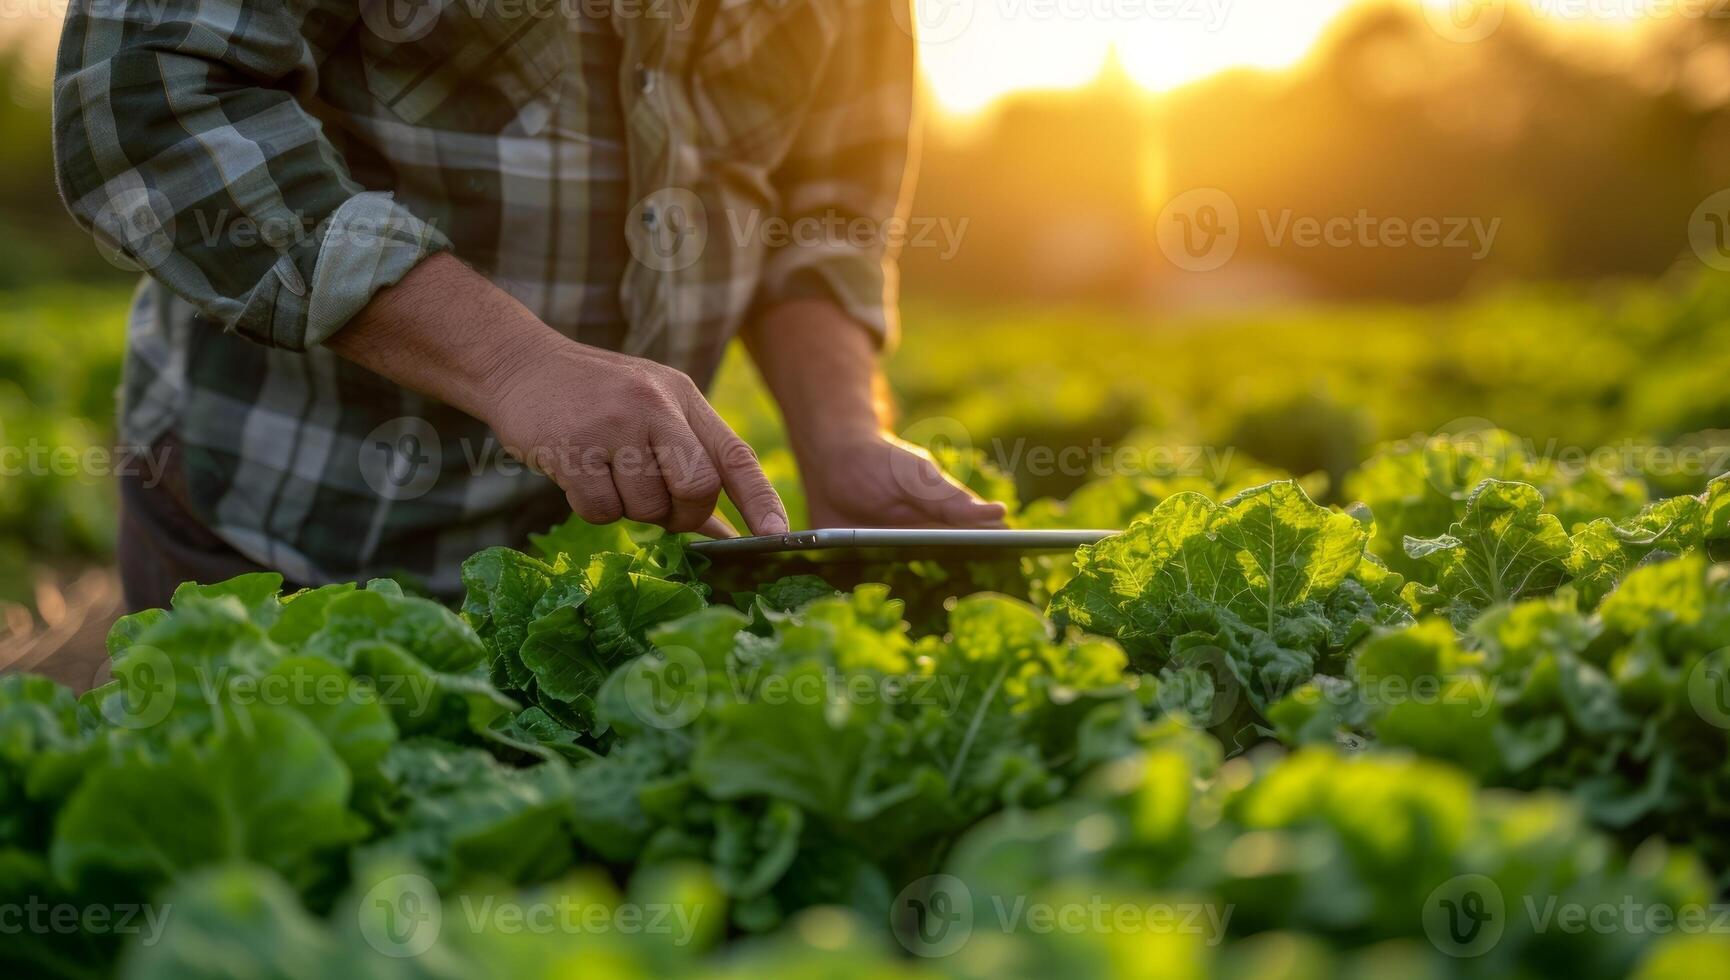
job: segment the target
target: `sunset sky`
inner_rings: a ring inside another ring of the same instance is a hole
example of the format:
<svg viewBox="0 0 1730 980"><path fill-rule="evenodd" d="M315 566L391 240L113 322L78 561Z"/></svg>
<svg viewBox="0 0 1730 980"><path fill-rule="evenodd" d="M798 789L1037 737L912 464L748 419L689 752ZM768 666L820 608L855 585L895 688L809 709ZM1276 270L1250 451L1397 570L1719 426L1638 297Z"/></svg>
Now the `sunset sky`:
<svg viewBox="0 0 1730 980"><path fill-rule="evenodd" d="M1130 77L1151 91L1164 91L1232 67L1284 68L1299 63L1342 12L1371 3L1396 3L1422 8L1439 31L1450 31L1454 15L1472 28L1514 15L1503 0L917 0L921 25L921 50L927 76L940 105L952 113L975 112L1010 91L1034 88L1062 88L1084 85L1098 74L1113 46ZM1665 9L1666 0L1532 0L1529 6L1542 21L1561 30L1624 30L1645 20L1644 11Z"/></svg>

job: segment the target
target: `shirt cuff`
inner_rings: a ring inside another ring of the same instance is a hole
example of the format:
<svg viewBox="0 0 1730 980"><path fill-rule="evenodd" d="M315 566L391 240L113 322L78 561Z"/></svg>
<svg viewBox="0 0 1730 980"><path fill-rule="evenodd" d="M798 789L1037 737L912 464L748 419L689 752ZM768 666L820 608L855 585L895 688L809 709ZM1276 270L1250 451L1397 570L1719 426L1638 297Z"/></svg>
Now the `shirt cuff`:
<svg viewBox="0 0 1730 980"><path fill-rule="evenodd" d="M898 276L894 261L854 249L830 251L793 246L771 254L766 262L756 301L757 314L794 300L818 300L831 302L868 331L881 351L890 352L899 341Z"/></svg>
<svg viewBox="0 0 1730 980"><path fill-rule="evenodd" d="M325 219L315 234L284 252L233 327L236 332L269 346L299 351L321 344L354 317L381 290L396 283L427 256L452 248L449 239L432 225L415 216L385 192L361 192L348 199ZM310 286L301 269L311 266Z"/></svg>

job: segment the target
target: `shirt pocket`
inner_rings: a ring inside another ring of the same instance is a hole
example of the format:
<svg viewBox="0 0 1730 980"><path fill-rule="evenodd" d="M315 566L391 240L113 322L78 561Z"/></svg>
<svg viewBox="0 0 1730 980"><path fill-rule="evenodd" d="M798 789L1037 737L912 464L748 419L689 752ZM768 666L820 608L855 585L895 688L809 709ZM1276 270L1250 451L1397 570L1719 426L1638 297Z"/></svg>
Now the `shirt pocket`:
<svg viewBox="0 0 1730 980"><path fill-rule="evenodd" d="M430 27L379 28L363 25L362 59L367 88L374 99L393 116L414 125L460 132L503 134L515 127L532 136L544 128L550 120L570 58L568 28L559 0L528 0L522 3L446 3ZM415 0L379 0L372 7L407 4Z"/></svg>
<svg viewBox="0 0 1730 980"><path fill-rule="evenodd" d="M700 139L731 160L774 168L785 158L815 97L826 65L841 35L844 7L842 0L722 0L694 67L693 101L701 127Z"/></svg>

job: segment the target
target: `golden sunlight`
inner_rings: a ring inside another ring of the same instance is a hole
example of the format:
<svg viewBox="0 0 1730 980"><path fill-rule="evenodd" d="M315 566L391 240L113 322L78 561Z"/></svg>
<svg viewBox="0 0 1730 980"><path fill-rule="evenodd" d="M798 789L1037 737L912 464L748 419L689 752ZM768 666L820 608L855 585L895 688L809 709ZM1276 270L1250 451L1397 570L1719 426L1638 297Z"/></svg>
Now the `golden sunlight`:
<svg viewBox="0 0 1730 980"><path fill-rule="evenodd" d="M915 0L924 73L939 106L951 114L972 114L1014 91L1079 88L1096 78L1114 52L1129 77L1148 92L1163 92L1232 68L1283 69L1300 63L1342 13L1373 3L1401 3L1421 9L1439 32L1466 41L1474 31L1491 30L1509 14L1509 0ZM1524 3L1522 13L1555 27L1628 28L1642 19L1640 0L1617 2L1540 0Z"/></svg>

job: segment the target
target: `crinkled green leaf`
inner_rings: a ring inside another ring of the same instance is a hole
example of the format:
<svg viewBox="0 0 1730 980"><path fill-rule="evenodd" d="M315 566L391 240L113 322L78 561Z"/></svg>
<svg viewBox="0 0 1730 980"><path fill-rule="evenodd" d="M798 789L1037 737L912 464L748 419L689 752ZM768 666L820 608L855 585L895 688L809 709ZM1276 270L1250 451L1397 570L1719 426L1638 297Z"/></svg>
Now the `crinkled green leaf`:
<svg viewBox="0 0 1730 980"><path fill-rule="evenodd" d="M1486 479L1472 492L1461 520L1451 525L1447 533L1430 539L1407 538L1405 554L1436 569L1436 588L1426 593L1425 605L1463 610L1467 616L1491 605L1544 594L1565 580L1571 545L1567 534L1556 517L1543 511L1544 501L1537 489L1527 484Z"/></svg>
<svg viewBox="0 0 1730 980"><path fill-rule="evenodd" d="M57 877L68 882L106 880L118 876L150 887L197 868L229 861L252 861L272 867L297 883L316 876L321 853L355 840L364 828L348 808L351 780L346 764L317 727L303 715L284 707L227 708L222 726L199 739L177 742L161 757L124 753L104 757L87 775L59 815L50 857Z"/></svg>

